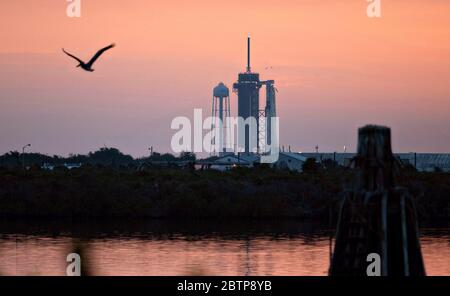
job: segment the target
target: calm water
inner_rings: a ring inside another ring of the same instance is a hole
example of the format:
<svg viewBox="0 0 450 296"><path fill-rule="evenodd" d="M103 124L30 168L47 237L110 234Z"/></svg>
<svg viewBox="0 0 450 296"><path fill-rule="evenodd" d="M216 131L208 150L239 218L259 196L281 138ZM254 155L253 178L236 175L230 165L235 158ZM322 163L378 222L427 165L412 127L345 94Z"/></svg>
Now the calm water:
<svg viewBox="0 0 450 296"><path fill-rule="evenodd" d="M253 223L245 222L224 224L207 222L189 223L178 222L92 223L73 224L55 223L3 223L0 227L0 275L64 275L66 266L65 257L73 250L75 241L80 241L84 247L83 264L88 264L92 275L326 275L329 264L330 245L329 240L329 229L319 225L292 221L279 223ZM423 228L421 240L427 275L450 275L450 227L439 227L437 228Z"/></svg>

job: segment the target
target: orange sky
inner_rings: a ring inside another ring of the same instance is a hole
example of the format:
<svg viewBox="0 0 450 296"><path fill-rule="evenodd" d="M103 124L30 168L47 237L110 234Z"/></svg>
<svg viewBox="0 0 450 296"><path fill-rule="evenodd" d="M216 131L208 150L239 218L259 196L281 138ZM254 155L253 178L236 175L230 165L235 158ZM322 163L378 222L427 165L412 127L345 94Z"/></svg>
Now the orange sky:
<svg viewBox="0 0 450 296"><path fill-rule="evenodd" d="M176 116L192 116L194 108L203 108L205 116L210 114L211 89L221 80L231 87L239 72L245 69L247 33L252 35L252 68L261 74L261 79L275 79L279 92L277 98L281 143L297 151L312 151L317 143L322 151L341 151L345 144L350 151L355 149L357 127L370 122L392 126L394 150L399 151L450 152L450 2L446 0L382 0L382 19L369 19L365 13L367 4L366 0L224 1L216 1L82 0L82 18L68 18L65 13L68 2L63 0L0 1L0 153L18 149L30 141L33 150L52 154L85 153L104 145L117 147L136 156L144 155L151 144L158 151L170 151L170 122ZM82 72L73 61L61 52L62 47L86 60L99 48L115 41L117 47L105 54L96 64L94 73ZM232 94L232 114L236 114L236 97Z"/></svg>

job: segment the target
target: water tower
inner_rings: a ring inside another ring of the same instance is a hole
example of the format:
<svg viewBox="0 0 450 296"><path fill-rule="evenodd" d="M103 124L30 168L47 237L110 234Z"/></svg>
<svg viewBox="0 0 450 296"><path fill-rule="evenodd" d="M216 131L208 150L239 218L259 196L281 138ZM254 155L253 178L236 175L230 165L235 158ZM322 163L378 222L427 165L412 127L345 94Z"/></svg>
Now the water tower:
<svg viewBox="0 0 450 296"><path fill-rule="evenodd" d="M211 153L214 154L219 150L219 154L226 152L227 145L229 145L230 133L230 129L229 125L228 118L230 118L230 106L229 89L224 83L220 82L213 90L212 115L213 118L218 118L220 121L213 123L211 129L218 128L218 137L212 140L212 145L216 146L220 149ZM218 126L215 125L218 124Z"/></svg>

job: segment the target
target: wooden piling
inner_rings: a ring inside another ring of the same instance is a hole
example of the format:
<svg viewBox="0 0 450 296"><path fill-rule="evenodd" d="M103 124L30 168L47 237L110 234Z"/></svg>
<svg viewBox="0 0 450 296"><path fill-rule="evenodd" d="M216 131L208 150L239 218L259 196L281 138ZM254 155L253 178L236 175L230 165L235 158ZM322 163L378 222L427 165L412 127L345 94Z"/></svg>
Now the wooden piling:
<svg viewBox="0 0 450 296"><path fill-rule="evenodd" d="M399 164L393 155L391 148L391 131L386 127L369 125L359 129L357 155L353 161L356 176L352 188L346 192L341 207L338 221L334 251L329 271L329 275L367 275L367 266L372 262L367 262L367 256L372 253L379 253L381 260L381 275L405 275L426 275L421 253L416 214L413 200L407 189L396 185L396 178L399 173Z"/></svg>

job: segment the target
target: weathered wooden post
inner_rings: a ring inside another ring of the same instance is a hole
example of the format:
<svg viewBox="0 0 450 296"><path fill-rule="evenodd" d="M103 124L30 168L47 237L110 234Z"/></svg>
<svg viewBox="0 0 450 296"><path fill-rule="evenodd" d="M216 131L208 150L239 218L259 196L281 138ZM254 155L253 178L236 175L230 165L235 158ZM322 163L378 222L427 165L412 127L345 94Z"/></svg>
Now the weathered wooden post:
<svg viewBox="0 0 450 296"><path fill-rule="evenodd" d="M407 189L396 186L396 177L399 172L399 166L391 150L391 131L386 127L369 125L359 129L357 155L353 161L356 172L354 187L346 192L341 208L338 221L335 245L331 266L329 271L330 275L367 275L367 266L371 263L367 261L367 256L372 253L378 254L381 259L381 275L426 275L421 254L414 203Z"/></svg>

